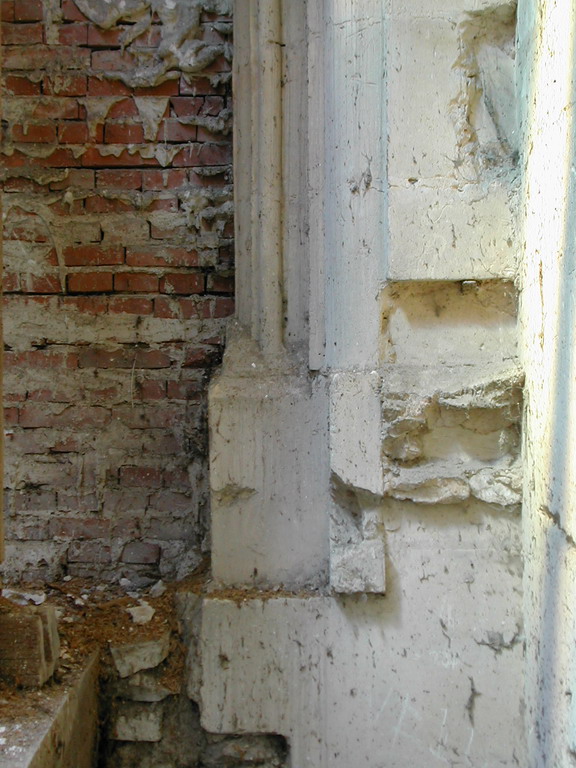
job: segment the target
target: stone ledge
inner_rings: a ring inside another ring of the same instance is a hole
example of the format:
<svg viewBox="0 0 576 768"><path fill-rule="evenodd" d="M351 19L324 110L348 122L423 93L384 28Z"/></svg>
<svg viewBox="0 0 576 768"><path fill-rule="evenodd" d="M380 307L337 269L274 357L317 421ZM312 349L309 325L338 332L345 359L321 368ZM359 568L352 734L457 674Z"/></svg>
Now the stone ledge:
<svg viewBox="0 0 576 768"><path fill-rule="evenodd" d="M46 694L45 713L35 715L32 721L22 720L10 725L3 726L0 748L0 768L92 768L97 735L98 715L97 681L98 658L95 653L89 659L80 673L66 685Z"/></svg>

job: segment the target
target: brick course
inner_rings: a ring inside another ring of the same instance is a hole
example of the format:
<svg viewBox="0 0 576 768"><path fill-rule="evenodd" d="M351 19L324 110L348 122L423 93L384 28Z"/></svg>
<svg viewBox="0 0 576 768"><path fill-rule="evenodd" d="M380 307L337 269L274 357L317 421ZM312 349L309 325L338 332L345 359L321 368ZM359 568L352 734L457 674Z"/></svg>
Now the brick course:
<svg viewBox="0 0 576 768"><path fill-rule="evenodd" d="M124 19L104 30L79 10L73 0L62 0L47 24L42 0L2 0L4 57L2 75L4 129L1 178L4 193L5 419L9 430L6 469L7 559L4 572L10 579L25 575L54 577L68 573L102 578L180 576L202 559L206 528L206 386L211 371L220 360L224 325L234 309L231 292L230 45L206 13L191 34L214 49L204 71L134 79L134 65L148 62L167 31L158 22L123 47L132 20ZM41 558L23 573L18 549L25 540L41 542ZM189 524L174 520L189 515Z"/></svg>

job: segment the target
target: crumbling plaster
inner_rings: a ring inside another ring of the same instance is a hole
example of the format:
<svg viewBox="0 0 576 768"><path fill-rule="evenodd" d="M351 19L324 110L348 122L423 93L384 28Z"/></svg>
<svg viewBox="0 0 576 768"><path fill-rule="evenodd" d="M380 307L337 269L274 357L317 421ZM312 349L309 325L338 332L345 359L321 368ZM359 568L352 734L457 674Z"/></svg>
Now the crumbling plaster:
<svg viewBox="0 0 576 768"><path fill-rule="evenodd" d="M4 568L9 577L52 578L69 574L150 581L163 576L186 576L207 551L206 380L221 351L226 316L232 312L232 196L230 154L231 2L80 3L52 1L44 3L4 3L3 125L5 381L8 453L6 465L7 557Z"/></svg>

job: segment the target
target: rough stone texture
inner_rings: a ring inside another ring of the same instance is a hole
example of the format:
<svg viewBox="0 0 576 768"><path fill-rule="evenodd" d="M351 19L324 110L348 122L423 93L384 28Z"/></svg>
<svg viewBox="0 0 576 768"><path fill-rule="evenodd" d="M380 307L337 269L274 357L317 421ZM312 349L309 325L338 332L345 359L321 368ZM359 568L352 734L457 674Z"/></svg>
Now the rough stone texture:
<svg viewBox="0 0 576 768"><path fill-rule="evenodd" d="M163 661L168 654L170 645L170 633L166 632L163 636L149 641L144 641L134 644L112 645L110 649L116 668L120 677L127 677L140 671L155 667Z"/></svg>
<svg viewBox="0 0 576 768"><path fill-rule="evenodd" d="M54 674L60 654L60 643L58 634L56 614L53 606L42 606L38 608L27 607L13 612L4 612L0 629L0 677L22 687L40 687Z"/></svg>
<svg viewBox="0 0 576 768"><path fill-rule="evenodd" d="M140 702L156 702L161 701L171 694L171 691L163 685L158 675L152 672L140 672L119 681L114 687L114 695L120 698Z"/></svg>
<svg viewBox="0 0 576 768"><path fill-rule="evenodd" d="M258 766L262 768L285 768L287 753L285 740L279 736L255 735L215 735L208 733L201 727L199 710L195 700L200 696L199 684L194 694L194 700L170 678L169 689L164 684L166 671L174 668L178 657L157 658L156 667L123 678L108 674L103 681L103 696L106 702L104 710L105 718L100 753L100 764L116 768L248 768ZM199 639L201 632L201 598L193 593L178 592L178 612L184 640L187 644L192 636ZM197 675L197 668L188 670L187 677ZM172 645L174 653L179 654L181 650Z"/></svg>
<svg viewBox="0 0 576 768"><path fill-rule="evenodd" d="M163 707L161 703L154 703L124 702L118 705L114 714L110 737L114 740L136 742L159 742L162 736L162 727Z"/></svg>
<svg viewBox="0 0 576 768"><path fill-rule="evenodd" d="M224 318L233 312L232 287L230 93L231 24L230 3L223 0L181 3L3 0L3 101L2 180L4 199L5 410L8 448L6 467L7 557L4 572L11 577L50 577L67 572L82 576L125 576L140 584L184 574L197 564L204 549L207 511L205 398L206 377L222 352Z"/></svg>

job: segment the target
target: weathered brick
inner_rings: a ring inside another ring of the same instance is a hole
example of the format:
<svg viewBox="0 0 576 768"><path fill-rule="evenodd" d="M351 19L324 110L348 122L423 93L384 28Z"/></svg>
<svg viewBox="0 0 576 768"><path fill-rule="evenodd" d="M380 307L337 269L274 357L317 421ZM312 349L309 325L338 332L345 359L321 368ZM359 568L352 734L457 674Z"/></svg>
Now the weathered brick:
<svg viewBox="0 0 576 768"><path fill-rule="evenodd" d="M87 21L86 17L81 13L76 4L73 0L62 0L62 14L64 21Z"/></svg>
<svg viewBox="0 0 576 768"><path fill-rule="evenodd" d="M67 552L67 560L71 563L96 563L101 564L111 562L111 550L109 546L97 541L73 541L69 546Z"/></svg>
<svg viewBox="0 0 576 768"><path fill-rule="evenodd" d="M191 488L191 483L189 475L187 471L183 469L177 469L173 470L168 470L164 472L164 486L173 491L179 491L190 492Z"/></svg>
<svg viewBox="0 0 576 768"><path fill-rule="evenodd" d="M105 188L129 190L134 190L142 188L142 171L138 170L132 170L118 169L108 170L100 170L96 172L96 183L98 188Z"/></svg>
<svg viewBox="0 0 576 768"><path fill-rule="evenodd" d="M119 155L101 152L98 146L89 146L82 156L82 165L85 167L93 167L97 168L106 167L127 167L150 166L159 166L161 162L155 157L146 157L142 156L137 152L131 153L127 150L122 150Z"/></svg>
<svg viewBox="0 0 576 768"><path fill-rule="evenodd" d="M168 190L182 187L187 184L187 174L185 170L180 170L165 169L161 170L151 170L143 171L142 176L142 188L146 190Z"/></svg>
<svg viewBox="0 0 576 768"><path fill-rule="evenodd" d="M218 361L219 357L218 353L215 350L207 348L195 348L187 351L185 358L182 364L183 367L196 368L208 367L208 366L213 365Z"/></svg>
<svg viewBox="0 0 576 768"><path fill-rule="evenodd" d="M29 513L50 512L54 510L56 503L56 495L54 491L42 489L35 489L33 490L15 490L12 495L12 509L16 512L25 514Z"/></svg>
<svg viewBox="0 0 576 768"><path fill-rule="evenodd" d="M109 535L110 529L110 521L102 518L83 518L83 519L64 517L52 518L49 523L49 533L50 537L59 538L66 538L80 540L105 538Z"/></svg>
<svg viewBox="0 0 576 768"><path fill-rule="evenodd" d="M139 382L138 389L140 399L145 400L161 400L166 398L166 384L164 381L147 380Z"/></svg>
<svg viewBox="0 0 576 768"><path fill-rule="evenodd" d="M126 98L112 105L106 117L110 120L117 118L139 118L139 112L133 98Z"/></svg>
<svg viewBox="0 0 576 768"><path fill-rule="evenodd" d="M92 96L111 96L122 95L129 96L131 92L130 88L123 83L117 80L110 80L103 77L95 76L88 77L88 93Z"/></svg>
<svg viewBox="0 0 576 768"><path fill-rule="evenodd" d="M141 87L135 88L134 92L136 96L171 96L179 94L179 85L177 79L171 79L159 84L159 85L147 87Z"/></svg>
<svg viewBox="0 0 576 768"><path fill-rule="evenodd" d="M222 318L230 316L234 314L235 310L235 302L233 298L226 298L218 297L214 303L214 308L213 312L211 316L215 318Z"/></svg>
<svg viewBox="0 0 576 768"><path fill-rule="evenodd" d="M60 306L62 310L74 310L84 314L97 315L102 315L108 310L108 302L106 297L96 296L84 296L72 297L66 296L59 299Z"/></svg>
<svg viewBox="0 0 576 768"><path fill-rule="evenodd" d="M4 79L4 86L6 94L12 94L16 96L35 96L41 94L41 86L39 82L33 82L28 78L15 75L7 75Z"/></svg>
<svg viewBox="0 0 576 768"><path fill-rule="evenodd" d="M143 143L144 139L144 131L142 125L131 123L113 123L109 122L105 124L104 139L106 143L119 144Z"/></svg>
<svg viewBox="0 0 576 768"><path fill-rule="evenodd" d="M22 117L7 126L15 149L3 148L4 194L31 204L43 217L10 213L5 226L7 267L4 280L6 315L22 339L29 326L39 347L6 352L7 416L15 427L9 450L19 461L21 480L50 486L50 491L25 494L11 490L8 509L20 524L8 531L21 543L31 540L53 547L44 574L68 558L68 573L98 578L117 570L125 542L154 547L132 561L126 549L124 571L157 565L158 557L174 558L178 541L190 537L188 522L172 520L195 513L187 469L191 440L203 442L206 370L219 359L220 349L215 340L193 345L178 341L152 348L146 335L152 328L155 339L197 338L203 321L226 316L234 307L230 296L205 296L205 280L213 294L224 293L228 287L216 280L230 277L232 255L218 256L227 243L209 223L196 248L186 247L195 237L181 203L201 188L217 187L220 196L229 182L229 138L199 144L197 126L187 124L187 117L220 115L230 86L195 76L193 82L177 76L155 86L133 89L103 72L90 71L90 66L133 70L136 49L144 58L160 43L163 21L155 14L153 26L121 51L121 39L134 25L121 23L103 30L87 20L72 0L61 0L61 18L51 17L49 45L42 25L46 5L40 0L3 0L5 92ZM165 98L166 110L154 141L146 139L135 98ZM97 122L87 120L93 106L80 97L119 97ZM151 531L167 545L163 554L157 543L141 539ZM24 246L33 269L9 249ZM181 145L173 164L164 142ZM93 344L93 338L122 340L123 344ZM210 176L195 174L194 169L210 163ZM37 152L35 143L53 150ZM217 61L211 71L227 65ZM6 211L16 210L7 199Z"/></svg>
<svg viewBox="0 0 576 768"><path fill-rule="evenodd" d="M230 275L212 274L208 276L207 283L207 290L211 293L234 293L234 277Z"/></svg>
<svg viewBox="0 0 576 768"><path fill-rule="evenodd" d="M24 368L52 369L63 368L73 369L77 367L78 363L78 358L77 354L68 352L64 353L57 352L50 350L31 350L33 351L16 352L8 351L4 353L4 361L7 369Z"/></svg>
<svg viewBox="0 0 576 768"><path fill-rule="evenodd" d="M88 273L79 273L69 274L67 278L67 284L68 290L72 293L96 293L112 291L113 285L113 277L112 273L106 272L90 272Z"/></svg>
<svg viewBox="0 0 576 768"><path fill-rule="evenodd" d="M32 103L33 110L32 115L34 119L46 118L51 119L74 120L78 118L79 112L77 100L68 98L58 98L50 96L44 96L39 99L35 99Z"/></svg>
<svg viewBox="0 0 576 768"><path fill-rule="evenodd" d="M176 116L181 117L186 117L197 116L203 111L205 100L203 97L185 96L172 97L170 102Z"/></svg>
<svg viewBox="0 0 576 768"><path fill-rule="evenodd" d="M88 34L88 45L91 47L102 47L107 48L115 46L120 46L123 29L122 27L118 27L109 29L102 29L93 25L89 25Z"/></svg>
<svg viewBox="0 0 576 768"><path fill-rule="evenodd" d="M129 347L124 349L114 350L107 350L91 347L80 352L78 362L80 369L89 367L100 368L166 368L171 366L171 360L169 355L159 350L147 350Z"/></svg>
<svg viewBox="0 0 576 768"><path fill-rule="evenodd" d="M159 246L149 246L146 248L127 248L126 253L126 263L131 266L150 267L156 266L165 267L169 266L176 267L195 267L199 265L199 257L197 251L184 248L167 247Z"/></svg>
<svg viewBox="0 0 576 768"><path fill-rule="evenodd" d="M203 318L207 316L204 307L206 300L198 296L192 297L180 297L177 299L179 308L179 316L186 321L194 318Z"/></svg>
<svg viewBox="0 0 576 768"><path fill-rule="evenodd" d="M58 126L58 139L60 143L69 144L81 144L87 142L89 139L88 126L83 122L76 121L64 123Z"/></svg>
<svg viewBox="0 0 576 768"><path fill-rule="evenodd" d="M79 74L71 72L67 72L52 77L46 76L43 81L43 92L48 95L65 96L82 96L86 94L87 90L87 76L83 74Z"/></svg>
<svg viewBox="0 0 576 768"><path fill-rule="evenodd" d="M142 541L134 541L128 543L124 548L121 558L122 562L134 564L155 564L159 562L161 555L161 549L159 545Z"/></svg>
<svg viewBox="0 0 576 768"><path fill-rule="evenodd" d="M14 0L14 20L22 22L41 21L43 20L43 7L42 0Z"/></svg>
<svg viewBox="0 0 576 768"><path fill-rule="evenodd" d="M114 290L123 292L150 293L154 293L158 291L159 280L156 275L145 273L117 273L114 277Z"/></svg>
<svg viewBox="0 0 576 768"><path fill-rule="evenodd" d="M94 188L95 176L94 171L81 169L69 169L64 177L61 181L54 181L50 183L50 189L55 190L62 190L70 188L89 189Z"/></svg>
<svg viewBox="0 0 576 768"><path fill-rule="evenodd" d="M205 280L204 275L197 273L186 273L171 273L162 278L160 282L160 292L170 294L187 294L202 293L205 289Z"/></svg>
<svg viewBox="0 0 576 768"><path fill-rule="evenodd" d="M192 527L190 521L181 519L177 520L165 520L161 518L151 518L145 534L151 538L167 541L171 541L184 540L191 535Z"/></svg>
<svg viewBox="0 0 576 768"><path fill-rule="evenodd" d="M169 119L164 121L158 133L158 140L169 142L179 142L196 141L198 131L197 126L185 124L176 119Z"/></svg>
<svg viewBox="0 0 576 768"><path fill-rule="evenodd" d="M150 315L153 311L153 302L151 298L129 297L123 297L115 296L110 298L108 308L111 313L123 314Z"/></svg>
<svg viewBox="0 0 576 768"><path fill-rule="evenodd" d="M74 406L50 408L45 405L38 405L34 403L26 403L20 411L20 426L27 428L52 427L97 428L101 428L110 422L111 416L109 409L98 406Z"/></svg>
<svg viewBox="0 0 576 768"><path fill-rule="evenodd" d="M3 55L3 69L8 70L32 70L59 67L66 69L87 69L89 65L89 54L88 50L67 46L52 47L44 45L29 46L6 46Z"/></svg>
<svg viewBox="0 0 576 768"><path fill-rule="evenodd" d="M1 19L5 21L14 21L14 0L2 0L1 7Z"/></svg>
<svg viewBox="0 0 576 768"><path fill-rule="evenodd" d="M114 71L132 71L136 65L135 57L126 51L116 50L104 50L100 51L96 50L91 53L91 67L93 71L103 71L107 72Z"/></svg>
<svg viewBox="0 0 576 768"><path fill-rule="evenodd" d="M191 512L193 504L191 495L187 493L164 489L152 494L150 501L150 508L155 511L173 514L183 515Z"/></svg>
<svg viewBox="0 0 576 768"><path fill-rule="evenodd" d="M120 481L123 486L128 487L135 487L158 488L162 487L162 471L154 467L125 466L120 468Z"/></svg>
<svg viewBox="0 0 576 768"><path fill-rule="evenodd" d="M38 23L30 24L20 24L2 23L2 41L3 45L29 45L42 43L43 39L43 25Z"/></svg>
<svg viewBox="0 0 576 768"><path fill-rule="evenodd" d="M111 246L105 247L97 245L81 245L66 247L63 253L66 266L91 266L114 265L122 264L124 260L124 249L118 246Z"/></svg>
<svg viewBox="0 0 576 768"><path fill-rule="evenodd" d="M156 406L150 407L143 404L139 408L127 406L118 407L113 409L113 419L116 419L131 429L154 429L171 428L182 423L183 415L181 406L173 406L167 405L162 407L161 409Z"/></svg>
<svg viewBox="0 0 576 768"><path fill-rule="evenodd" d="M8 408L4 408L4 423L8 426L12 426L18 424L19 416L19 409L15 407L10 407Z"/></svg>
<svg viewBox="0 0 576 768"><path fill-rule="evenodd" d="M146 211L158 211L177 212L179 209L179 201L177 197L166 197L158 197L150 201L146 206Z"/></svg>
<svg viewBox="0 0 576 768"><path fill-rule="evenodd" d="M64 45L86 45L88 38L88 25L84 23L72 23L70 24L64 25L59 28L59 42Z"/></svg>
<svg viewBox="0 0 576 768"><path fill-rule="evenodd" d="M202 388L201 383L193 380L186 381L167 381L167 396L170 399L191 400L196 400L201 392Z"/></svg>
<svg viewBox="0 0 576 768"><path fill-rule="evenodd" d="M130 202L114 197L105 197L98 195L89 196L85 201L85 210L89 213L118 213L133 211L133 206Z"/></svg>
<svg viewBox="0 0 576 768"><path fill-rule="evenodd" d="M22 290L27 293L48 294L56 294L61 292L62 288L59 275L57 273L52 275L44 275L40 276L30 275L25 276L22 286Z"/></svg>
<svg viewBox="0 0 576 768"><path fill-rule="evenodd" d="M54 125L46 124L32 124L28 123L25 125L19 125L17 124L12 127L12 137L15 142L38 143L51 143L56 141L56 129Z"/></svg>

